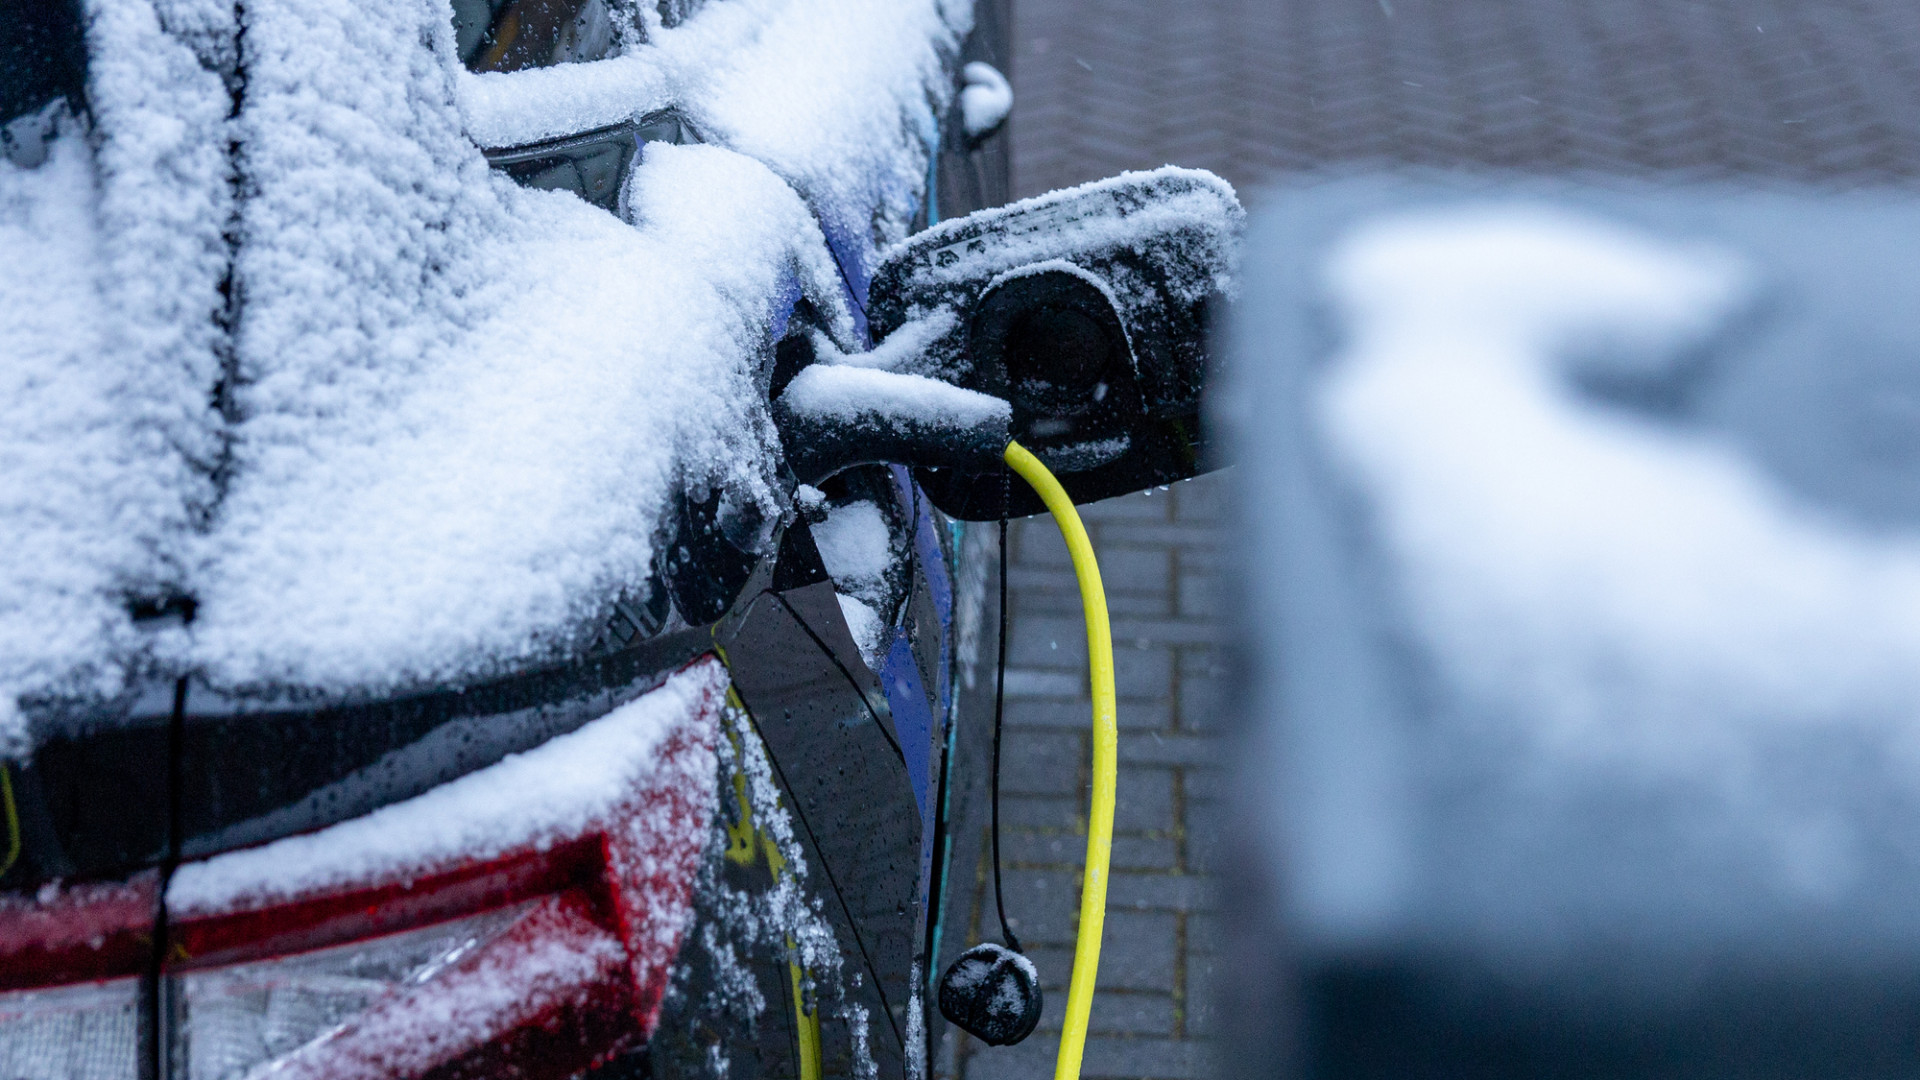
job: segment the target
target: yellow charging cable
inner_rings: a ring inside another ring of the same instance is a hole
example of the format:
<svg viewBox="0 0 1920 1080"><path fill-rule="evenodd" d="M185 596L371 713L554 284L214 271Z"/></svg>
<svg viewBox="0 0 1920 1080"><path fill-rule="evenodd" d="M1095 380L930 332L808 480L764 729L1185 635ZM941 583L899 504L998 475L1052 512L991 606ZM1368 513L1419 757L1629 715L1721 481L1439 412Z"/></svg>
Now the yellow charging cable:
<svg viewBox="0 0 1920 1080"><path fill-rule="evenodd" d="M1011 441L1003 454L1008 465L1033 487L1053 516L1066 541L1081 592L1088 643L1093 711L1092 793L1079 923L1063 1030L1056 1065L1055 1080L1077 1080L1080 1074L1101 948L1108 883L1117 782L1117 731L1113 657L1110 626L1103 587L1094 553L1074 504L1053 474L1032 453Z"/></svg>

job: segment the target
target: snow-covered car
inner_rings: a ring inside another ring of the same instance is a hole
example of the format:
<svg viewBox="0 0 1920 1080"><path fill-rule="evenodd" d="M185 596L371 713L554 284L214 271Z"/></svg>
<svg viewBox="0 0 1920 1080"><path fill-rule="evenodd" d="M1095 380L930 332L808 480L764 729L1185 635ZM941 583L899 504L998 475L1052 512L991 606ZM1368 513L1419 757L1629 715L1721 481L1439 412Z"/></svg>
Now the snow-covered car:
<svg viewBox="0 0 1920 1080"><path fill-rule="evenodd" d="M1253 219L1218 406L1240 470L1247 742L1241 749L1240 863L1235 1042L1249 1074L1333 1077L1907 1076L1920 1067L1913 1031L1920 938L1920 782L1914 759L1920 709L1920 364L1914 190L1465 174L1351 176L1295 186Z"/></svg>
<svg viewBox="0 0 1920 1080"><path fill-rule="evenodd" d="M1166 168L944 221L1005 193L992 135L1010 102L995 60L1005 11L951 0L54 0L9 8L0 39L0 783L0 1076L26 1078L315 1076L920 1075L931 1037L927 981L963 942L945 922L948 879L971 880L977 852L988 536L963 524L1037 510L999 461L1010 437L1031 448L1083 501L1192 475L1205 448L1198 418L1208 304L1226 290L1239 206L1214 177Z"/></svg>

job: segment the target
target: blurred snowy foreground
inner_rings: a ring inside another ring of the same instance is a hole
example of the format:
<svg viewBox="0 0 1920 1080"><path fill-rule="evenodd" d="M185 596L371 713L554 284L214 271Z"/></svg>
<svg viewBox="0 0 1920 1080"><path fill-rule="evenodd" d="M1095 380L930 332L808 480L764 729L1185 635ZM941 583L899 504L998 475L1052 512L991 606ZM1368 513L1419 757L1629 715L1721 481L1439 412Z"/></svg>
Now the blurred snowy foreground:
<svg viewBox="0 0 1920 1080"><path fill-rule="evenodd" d="M1629 966L1650 957L1876 966L1920 950L1920 423L1897 406L1920 399L1920 320L1905 309L1920 263L1891 239L1920 225L1920 209L1889 195L1809 199L1789 193L1529 192L1519 202L1454 185L1351 182L1282 195L1253 231L1233 369L1216 400L1242 460L1244 554L1255 587L1247 605L1255 744L1245 774L1286 921L1311 950L1407 948L1547 965Z"/></svg>

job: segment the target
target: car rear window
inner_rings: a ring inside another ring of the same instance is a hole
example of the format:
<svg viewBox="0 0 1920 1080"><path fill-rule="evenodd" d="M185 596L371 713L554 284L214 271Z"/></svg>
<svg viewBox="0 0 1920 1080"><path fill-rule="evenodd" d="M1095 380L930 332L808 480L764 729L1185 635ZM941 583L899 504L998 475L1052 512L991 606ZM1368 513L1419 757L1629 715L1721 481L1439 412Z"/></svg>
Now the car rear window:
<svg viewBox="0 0 1920 1080"><path fill-rule="evenodd" d="M83 109L86 57L80 14L73 0L56 0L52 2L9 5L4 19L0 19L0 155L11 159L23 156L27 149L15 146L39 130L32 122L51 103L63 99L75 113Z"/></svg>
<svg viewBox="0 0 1920 1080"><path fill-rule="evenodd" d="M618 39L616 20L632 21L631 11L611 8L605 0L454 0L454 26L458 51L465 66L475 72L505 72L595 60L611 55Z"/></svg>

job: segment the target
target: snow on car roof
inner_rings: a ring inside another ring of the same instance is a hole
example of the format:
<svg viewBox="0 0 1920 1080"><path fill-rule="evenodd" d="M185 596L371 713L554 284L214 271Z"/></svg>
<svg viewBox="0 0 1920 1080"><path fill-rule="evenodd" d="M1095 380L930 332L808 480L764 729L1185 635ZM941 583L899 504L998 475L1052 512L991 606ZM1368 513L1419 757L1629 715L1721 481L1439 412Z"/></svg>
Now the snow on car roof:
<svg viewBox="0 0 1920 1080"><path fill-rule="evenodd" d="M235 118L213 54L234 32L210 15L168 37L145 0L104 0L90 36L95 161L76 130L39 170L0 164L0 226L10 241L0 284L11 351L1 531L17 553L0 576L0 733L18 744L17 694L113 691L128 667L158 653L199 666L215 684L364 691L475 678L574 645L603 603L645 580L674 486L684 482L778 513L785 496L772 481L776 440L764 404L765 332L797 285L851 349L854 323L819 223L856 262L903 234L917 207L967 5L937 0L727 0L611 61L482 78L458 66L444 2L343 5L334 0L258 0L245 5L245 77ZM675 105L717 146L647 145L633 175L631 225L568 194L521 189L488 168L476 143L591 127L612 100L632 116ZM237 242L229 421L211 404L223 377L216 333L226 228ZM199 600L193 627L137 634L125 612L127 596L173 591ZM228 203L227 138L239 145L241 205Z"/></svg>

